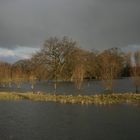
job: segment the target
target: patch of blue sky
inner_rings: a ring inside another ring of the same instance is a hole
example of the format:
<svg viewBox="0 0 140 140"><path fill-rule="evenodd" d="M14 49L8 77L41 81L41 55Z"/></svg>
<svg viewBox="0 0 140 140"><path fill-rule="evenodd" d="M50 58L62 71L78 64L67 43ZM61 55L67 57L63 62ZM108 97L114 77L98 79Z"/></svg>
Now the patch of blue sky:
<svg viewBox="0 0 140 140"><path fill-rule="evenodd" d="M30 57L40 49L38 48L24 47L18 46L20 47L13 48L15 49L0 48L0 60L8 62L13 63L16 61L20 60L21 59L27 59L32 58Z"/></svg>
<svg viewBox="0 0 140 140"><path fill-rule="evenodd" d="M17 47L14 49L8 49L0 48L0 56L4 56L4 57L8 56L7 57L11 56L15 57L13 56L17 57L15 56L22 58L26 58L24 59L29 58L33 55L31 54L33 54L40 49L36 48L26 47Z"/></svg>
<svg viewBox="0 0 140 140"><path fill-rule="evenodd" d="M126 47L122 47L122 49L121 50L125 52L132 52L133 53L137 51L140 51L140 45L134 44L133 45L129 45Z"/></svg>
<svg viewBox="0 0 140 140"><path fill-rule="evenodd" d="M19 56L19 55L23 57L23 58L26 57L24 58L29 58L33 55L32 54L36 53L39 49L40 48L26 47L21 46L23 47L19 46L19 48L17 45L16 49L13 50L15 54Z"/></svg>

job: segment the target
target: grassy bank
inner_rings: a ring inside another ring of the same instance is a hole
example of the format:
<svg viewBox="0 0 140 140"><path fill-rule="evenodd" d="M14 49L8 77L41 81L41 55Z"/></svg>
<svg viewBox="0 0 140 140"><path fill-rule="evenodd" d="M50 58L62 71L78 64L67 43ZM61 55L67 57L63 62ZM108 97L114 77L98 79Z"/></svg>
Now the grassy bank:
<svg viewBox="0 0 140 140"><path fill-rule="evenodd" d="M116 94L102 95L84 96L80 95L76 96L68 95L57 95L45 94L41 94L23 93L16 93L0 92L0 100L26 100L35 101L52 102L66 103L71 104L91 104L104 105L109 104L126 103L135 103L139 104L140 102L140 94L127 93L123 94Z"/></svg>

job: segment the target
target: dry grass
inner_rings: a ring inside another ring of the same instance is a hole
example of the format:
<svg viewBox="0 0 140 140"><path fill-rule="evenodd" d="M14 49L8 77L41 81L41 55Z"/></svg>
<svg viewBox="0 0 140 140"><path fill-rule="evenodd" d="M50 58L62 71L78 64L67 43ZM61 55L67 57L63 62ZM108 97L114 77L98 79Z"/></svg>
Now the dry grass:
<svg viewBox="0 0 140 140"><path fill-rule="evenodd" d="M140 102L140 94L129 93L121 94L114 94L102 95L84 96L80 95L76 96L68 95L59 95L45 94L41 94L23 93L16 93L0 92L0 100L28 100L35 101L52 102L66 103L71 104L93 104L102 105L122 103L135 103L139 104Z"/></svg>

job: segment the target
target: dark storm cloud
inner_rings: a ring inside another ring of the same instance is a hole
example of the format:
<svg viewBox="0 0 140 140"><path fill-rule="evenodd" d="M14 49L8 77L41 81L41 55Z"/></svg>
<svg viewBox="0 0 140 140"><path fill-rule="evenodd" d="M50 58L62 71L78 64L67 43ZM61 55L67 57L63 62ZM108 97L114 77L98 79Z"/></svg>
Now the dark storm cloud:
<svg viewBox="0 0 140 140"><path fill-rule="evenodd" d="M140 44L140 0L0 0L0 46L10 48L17 46L28 46L33 47L42 44L44 40L51 36L69 36L76 40L80 42L81 46L88 48L92 48L97 49L113 47L120 46L126 46L135 44L138 45Z"/></svg>

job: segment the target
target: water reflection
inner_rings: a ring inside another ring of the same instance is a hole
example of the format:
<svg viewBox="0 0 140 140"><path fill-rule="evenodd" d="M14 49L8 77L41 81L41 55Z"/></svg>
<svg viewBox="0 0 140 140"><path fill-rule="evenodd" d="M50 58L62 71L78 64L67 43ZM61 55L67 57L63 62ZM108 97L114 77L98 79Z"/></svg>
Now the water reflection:
<svg viewBox="0 0 140 140"><path fill-rule="evenodd" d="M82 86L80 90L78 90L74 84L75 83L69 82L58 82L57 86L56 93L61 94L77 94L90 95L95 94L102 93L104 92L104 88L102 82L97 80L94 80L90 81L85 81ZM127 79L122 79L114 80L115 85L114 83L113 91L117 93L127 92L135 92L135 88L131 79L129 78L125 78ZM35 86L35 91L40 91L48 93L54 93L54 83L50 81L43 81L41 82L37 82ZM0 90L3 91L14 91L21 92L32 91L31 89L31 85L28 83L23 83L19 89L17 89L16 85L13 84L12 87L1 87Z"/></svg>
<svg viewBox="0 0 140 140"><path fill-rule="evenodd" d="M107 140L105 139L112 140L138 140L140 136L140 124L139 120L140 116L140 108L132 106L126 105L99 106L87 106L63 104L52 103L32 102L28 101L8 102L2 102L1 100L0 105L0 139L5 140L10 140L8 139L16 140L20 139L21 140L94 140L92 139L99 140Z"/></svg>

